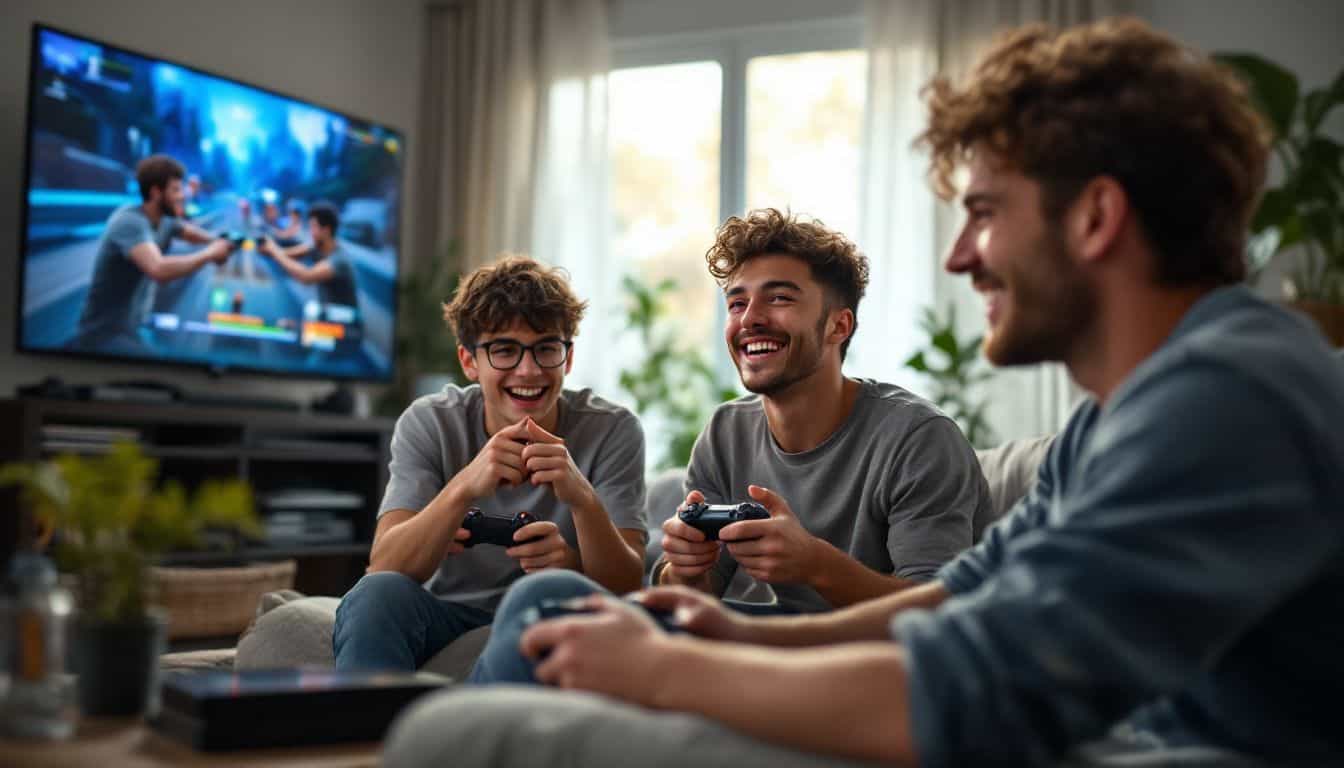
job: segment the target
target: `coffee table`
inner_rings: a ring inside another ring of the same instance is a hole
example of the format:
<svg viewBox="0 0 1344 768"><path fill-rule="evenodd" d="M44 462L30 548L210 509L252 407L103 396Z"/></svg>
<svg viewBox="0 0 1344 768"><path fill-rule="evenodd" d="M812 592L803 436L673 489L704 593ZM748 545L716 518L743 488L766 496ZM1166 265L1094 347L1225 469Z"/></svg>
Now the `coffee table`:
<svg viewBox="0 0 1344 768"><path fill-rule="evenodd" d="M0 739L0 766L23 766L27 768L72 768L76 766L91 766L95 768L158 768L162 766L181 766L194 767L225 766L303 768L376 768L380 763L378 742L284 749L244 750L222 752L200 752L160 734L147 726L141 718L82 718L74 738L65 742L37 742Z"/></svg>

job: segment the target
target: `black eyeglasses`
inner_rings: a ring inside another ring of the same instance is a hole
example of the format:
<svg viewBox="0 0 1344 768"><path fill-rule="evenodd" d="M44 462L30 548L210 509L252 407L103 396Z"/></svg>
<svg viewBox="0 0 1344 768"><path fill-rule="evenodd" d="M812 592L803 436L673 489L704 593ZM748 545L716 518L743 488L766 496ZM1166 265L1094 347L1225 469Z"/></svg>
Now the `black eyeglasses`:
<svg viewBox="0 0 1344 768"><path fill-rule="evenodd" d="M530 345L525 345L513 339L497 339L476 345L473 349L478 348L485 350L491 366L497 370L511 370L519 365L525 352L530 351L536 364L541 368L548 369L560 367L567 361L573 341L557 339L545 339Z"/></svg>

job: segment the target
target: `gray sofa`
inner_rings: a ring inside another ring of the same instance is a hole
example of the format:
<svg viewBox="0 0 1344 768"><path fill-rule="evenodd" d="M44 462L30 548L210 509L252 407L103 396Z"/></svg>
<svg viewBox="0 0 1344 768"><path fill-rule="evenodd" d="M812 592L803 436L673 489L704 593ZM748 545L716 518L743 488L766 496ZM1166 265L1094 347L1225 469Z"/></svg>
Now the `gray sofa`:
<svg viewBox="0 0 1344 768"><path fill-rule="evenodd" d="M165 668L233 667L239 669L293 667L332 667L334 660L330 641L338 597L306 597L291 591L270 593L261 599L255 620L241 636L236 649L164 656ZM1049 445L1050 437L1010 442L996 448L977 452L991 492L996 519L1025 493ZM661 553L662 524L682 501L682 470L669 470L652 478L646 500L650 538L645 564L650 567ZM489 636L488 626L468 632L431 659L424 669L459 679L465 677ZM729 586L729 594L738 599L762 601L772 597L759 591L766 588L746 580Z"/></svg>

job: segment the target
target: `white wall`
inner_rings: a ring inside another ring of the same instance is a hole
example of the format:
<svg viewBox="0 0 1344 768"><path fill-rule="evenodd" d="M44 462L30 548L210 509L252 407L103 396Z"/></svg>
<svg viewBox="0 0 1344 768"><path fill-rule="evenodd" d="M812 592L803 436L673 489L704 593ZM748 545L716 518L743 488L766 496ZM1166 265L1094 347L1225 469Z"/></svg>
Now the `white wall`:
<svg viewBox="0 0 1344 768"><path fill-rule="evenodd" d="M863 9L863 0L612 0L610 4L610 29L612 37L617 40L641 37L656 37L709 31L718 28L745 27L860 15Z"/></svg>
<svg viewBox="0 0 1344 768"><path fill-rule="evenodd" d="M1284 66L1298 76L1303 92L1330 84L1344 68L1344 2L1337 0L1148 0L1140 5L1139 12L1154 25L1190 44L1209 52L1249 52L1264 56ZM1281 279L1294 265L1296 253L1288 252L1275 259L1258 280L1259 292L1274 299L1282 296ZM1326 131L1344 141L1344 109L1337 109L1325 125ZM1271 182L1277 170L1271 166Z"/></svg>
<svg viewBox="0 0 1344 768"><path fill-rule="evenodd" d="M407 137L407 177L403 182L405 205L402 229L403 263L414 252L415 180L413 171L420 142L416 135L424 22L423 0L230 0L223 2L196 0L6 0L0 4L0 170L0 280L0 397L11 394L14 386L54 375L78 384L136 377L154 377L196 391L258 393L306 400L328 388L325 384L229 374L228 379L213 382L202 372L172 368L105 364L15 354L14 342L19 214L31 24L37 21L259 85L396 127Z"/></svg>

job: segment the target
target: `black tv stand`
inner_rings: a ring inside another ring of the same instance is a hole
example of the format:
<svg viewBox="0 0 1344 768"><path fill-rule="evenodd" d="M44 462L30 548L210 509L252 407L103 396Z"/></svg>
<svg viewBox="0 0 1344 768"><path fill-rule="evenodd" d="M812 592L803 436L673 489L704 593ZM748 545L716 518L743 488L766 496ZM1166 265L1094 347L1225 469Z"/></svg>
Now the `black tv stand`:
<svg viewBox="0 0 1344 768"><path fill-rule="evenodd" d="M218 565L235 561L297 560L295 588L307 594L341 596L363 575L374 530L377 507L386 484L392 420L347 417L325 414L279 412L262 408L223 407L222 399L209 408L185 401L167 403L28 397L0 401L0 462L48 458L61 453L95 455L106 452L114 439L132 440L159 463L160 480L175 480L190 490L208 479L239 478L249 483L257 497L261 514L266 515L264 500L273 494L296 489L317 489L359 496L359 507L335 506L329 508L352 525L349 540L309 544L298 540L250 543L243 552L196 551L170 553L163 565ZM14 489L0 489L0 567L6 563L17 542L20 522Z"/></svg>
<svg viewBox="0 0 1344 768"><path fill-rule="evenodd" d="M294 400L282 398L270 398L258 396L230 394L220 395L205 393L185 393L180 400L183 405L194 406L244 409L257 409L271 411L281 411L298 412L300 408L300 403Z"/></svg>

